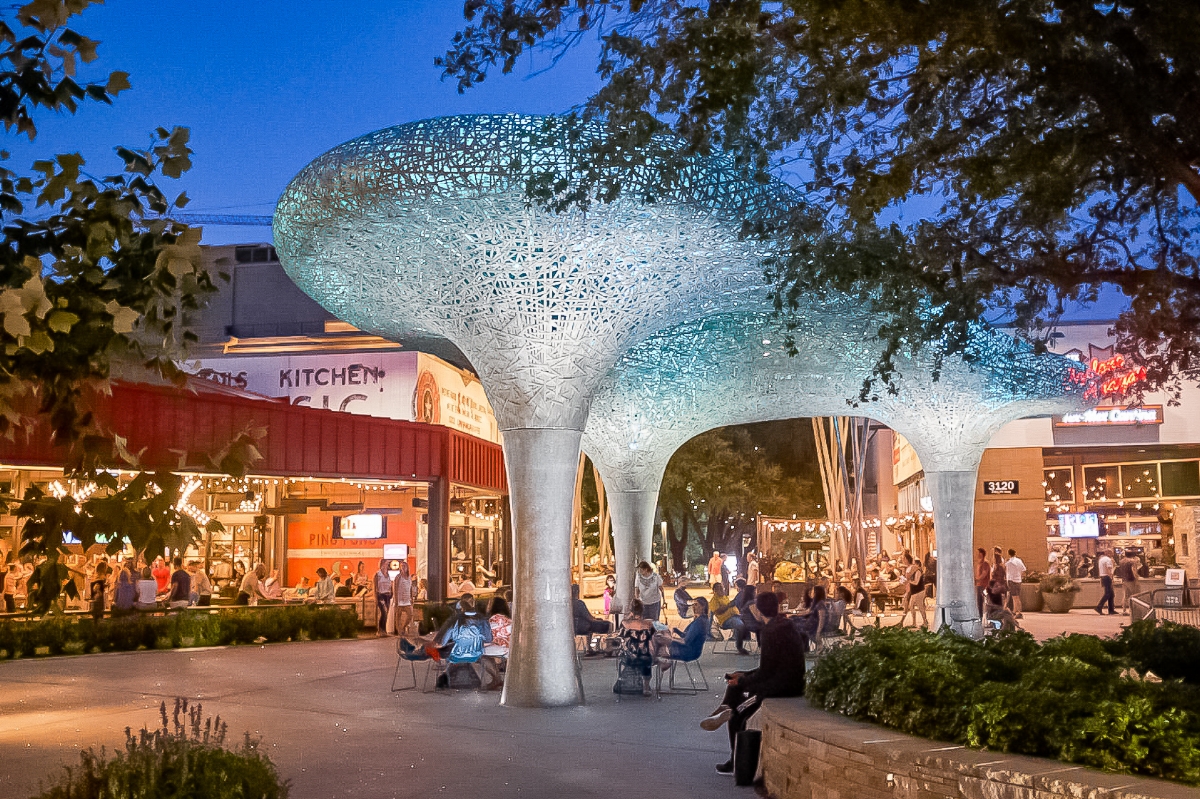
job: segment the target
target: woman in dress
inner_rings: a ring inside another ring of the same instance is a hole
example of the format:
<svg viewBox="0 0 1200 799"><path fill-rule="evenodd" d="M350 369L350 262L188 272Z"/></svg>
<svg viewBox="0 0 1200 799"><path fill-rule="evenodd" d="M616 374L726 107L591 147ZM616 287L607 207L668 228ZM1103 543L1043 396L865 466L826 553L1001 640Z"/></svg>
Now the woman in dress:
<svg viewBox="0 0 1200 799"><path fill-rule="evenodd" d="M642 603L644 610L644 619L649 622L658 621L663 599L662 578L648 561L642 561L638 567L634 583L634 597Z"/></svg>
<svg viewBox="0 0 1200 799"><path fill-rule="evenodd" d="M630 602L620 633L623 645L620 657L625 668L637 671L641 677L643 695L647 696L651 695L650 679L654 662L653 643L655 631L653 624L649 619L644 617L644 606L641 600L635 599ZM615 692L620 693L620 683L613 687ZM643 562L642 566L649 566Z"/></svg>
<svg viewBox="0 0 1200 799"><path fill-rule="evenodd" d="M924 574L920 561L915 560L910 553L906 552L903 557L905 564L904 579L906 587L903 603L904 614L901 621L901 626L905 626L910 612L912 614L914 626L916 626L917 613L921 616L923 627L928 627L928 621L925 608L925 602L927 594L924 582Z"/></svg>
<svg viewBox="0 0 1200 799"><path fill-rule="evenodd" d="M392 608L388 625L392 625L394 619L394 632L398 635L406 634L413 619L413 589L409 566L407 560L400 560L399 568L393 581L392 600Z"/></svg>

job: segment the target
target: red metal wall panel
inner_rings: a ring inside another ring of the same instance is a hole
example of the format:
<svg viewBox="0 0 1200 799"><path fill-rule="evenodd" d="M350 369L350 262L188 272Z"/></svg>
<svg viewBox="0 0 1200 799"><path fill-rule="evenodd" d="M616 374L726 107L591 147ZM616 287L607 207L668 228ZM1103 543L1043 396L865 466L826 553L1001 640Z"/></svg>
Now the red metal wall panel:
<svg viewBox="0 0 1200 799"><path fill-rule="evenodd" d="M507 491L501 447L440 426L368 417L348 417L338 412L204 391L187 391L170 387L117 383L110 397L96 397L95 412L100 423L127 439L129 449L142 453L142 464L147 468L207 470L206 457L225 447L234 435L249 427L265 427L266 433L257 445L264 458L250 468L256 474L285 477L337 477L386 480L401 479L431 480L439 478L492 490ZM63 463L64 451L51 445L45 425L38 425L25 437L18 435L15 441L0 440L0 462L21 466L55 466ZM180 453L187 453L181 465Z"/></svg>

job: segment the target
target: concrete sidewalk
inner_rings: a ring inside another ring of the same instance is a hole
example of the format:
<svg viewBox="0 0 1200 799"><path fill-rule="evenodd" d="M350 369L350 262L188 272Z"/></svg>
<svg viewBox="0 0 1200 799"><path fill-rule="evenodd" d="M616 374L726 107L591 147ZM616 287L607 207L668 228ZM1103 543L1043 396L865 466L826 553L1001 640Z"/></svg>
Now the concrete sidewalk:
<svg viewBox="0 0 1200 799"><path fill-rule="evenodd" d="M754 666L755 658L706 651L703 662L712 691L698 696L672 695L659 700L625 696L618 706L611 690L616 675L613 659L584 659L583 672L588 706L546 711L498 707L499 693L389 691L395 664L395 638L209 649L145 652L0 662L0 796L23 799L34 792L40 780L63 765L77 765L80 748L123 745L125 727L157 726L160 702L182 696L203 702L206 713L221 714L234 741L245 731L260 737L283 776L292 779L294 798L321 797L642 797L753 796L751 789L735 788L731 777L716 775L714 766L728 757L726 732L704 733L697 722L716 705L725 672Z"/></svg>

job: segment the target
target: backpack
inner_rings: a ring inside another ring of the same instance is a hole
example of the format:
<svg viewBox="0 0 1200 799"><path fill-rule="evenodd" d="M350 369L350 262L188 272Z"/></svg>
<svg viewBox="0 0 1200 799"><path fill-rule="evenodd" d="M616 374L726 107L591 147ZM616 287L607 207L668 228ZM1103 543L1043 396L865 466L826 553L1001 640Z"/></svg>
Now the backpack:
<svg viewBox="0 0 1200 799"><path fill-rule="evenodd" d="M1123 581L1131 581L1135 579L1133 571L1132 564L1128 560L1120 564L1115 570L1115 575Z"/></svg>

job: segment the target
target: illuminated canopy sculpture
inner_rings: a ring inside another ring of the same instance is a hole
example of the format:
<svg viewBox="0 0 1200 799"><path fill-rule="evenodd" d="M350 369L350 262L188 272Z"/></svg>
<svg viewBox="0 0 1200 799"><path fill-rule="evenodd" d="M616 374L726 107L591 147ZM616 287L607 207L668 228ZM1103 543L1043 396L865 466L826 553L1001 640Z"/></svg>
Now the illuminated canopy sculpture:
<svg viewBox="0 0 1200 799"><path fill-rule="evenodd" d="M1038 356L1006 335L978 328L971 347L979 365L970 368L959 358L945 358L939 380L933 380L935 350L900 360L899 392L851 408L847 405L878 358L877 321L863 315L850 301L821 303L798 313L794 358L786 353L784 324L768 310L725 314L685 323L650 337L622 356L596 395L582 445L604 478L612 513L620 598L630 597L633 563L650 555L659 486L669 458L687 439L718 426L800 417L853 414L869 417L903 433L918 452L934 499L939 547L938 618L963 632L978 632L979 621L974 598L971 539L975 474L981 454L994 433L1009 420L1078 408L1081 391L1071 391L1073 362L1054 356Z"/></svg>
<svg viewBox="0 0 1200 799"><path fill-rule="evenodd" d="M626 180L623 199L581 211L553 215L529 203L526 181L548 171L571 172L570 149L550 143L543 119L511 115L443 118L378 131L332 149L305 168L286 189L275 212L274 239L284 267L297 284L339 318L385 338L415 333L445 337L459 347L476 368L503 430L515 535L515 607L513 645L503 702L513 705L565 705L583 701L575 670L569 596L569 525L580 438L595 390L621 354L646 336L693 318L760 304L763 291L759 253L737 236L739 222L769 202L779 203L779 188L746 183L716 162L695 160L672 189L647 206L636 199L655 187Z"/></svg>

